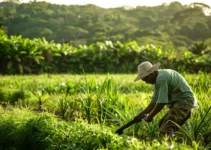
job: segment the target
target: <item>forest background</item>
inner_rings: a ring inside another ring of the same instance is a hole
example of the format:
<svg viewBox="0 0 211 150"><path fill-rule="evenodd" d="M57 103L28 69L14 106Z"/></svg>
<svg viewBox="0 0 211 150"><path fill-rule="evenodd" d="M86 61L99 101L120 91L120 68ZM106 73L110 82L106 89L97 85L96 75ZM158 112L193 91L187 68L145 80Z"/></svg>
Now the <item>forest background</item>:
<svg viewBox="0 0 211 150"><path fill-rule="evenodd" d="M169 4L164 4L152 7L138 6L135 8L127 6L105 9L92 4L84 5L60 5L43 2L32 1L28 3L20 3L16 0L8 0L0 3L0 15L1 35L7 33L7 39L1 39L1 63L0 72L4 74L25 73L60 72L80 72L84 70L88 72L132 72L136 71L136 67L140 62L148 59L154 63L160 61L164 67L170 67L177 70L186 70L192 72L205 71L209 71L210 66L211 40L211 19L210 6L203 3L193 3L189 5L183 5L176 1ZM86 66L88 61L94 66L90 68ZM24 47L23 41L28 42ZM123 62L128 65L122 66ZM193 67L189 69L190 63ZM12 41L8 44L8 39ZM13 51L18 48L18 52ZM109 66L104 63L109 63ZM57 68L64 68L63 70ZM66 48L63 48L65 44Z"/></svg>

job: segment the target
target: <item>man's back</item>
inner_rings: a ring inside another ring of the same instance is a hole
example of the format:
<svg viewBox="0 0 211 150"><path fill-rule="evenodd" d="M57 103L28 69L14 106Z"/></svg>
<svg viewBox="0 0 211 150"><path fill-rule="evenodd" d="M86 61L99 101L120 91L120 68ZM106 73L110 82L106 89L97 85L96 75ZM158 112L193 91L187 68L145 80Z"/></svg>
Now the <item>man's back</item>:
<svg viewBox="0 0 211 150"><path fill-rule="evenodd" d="M169 69L160 69L162 70L158 70L158 75L156 79L154 94L151 102L154 103L163 103L172 104L176 103L185 105L191 107L197 106L196 105L196 103L197 101L193 92L191 88L183 77L177 72L173 70Z"/></svg>

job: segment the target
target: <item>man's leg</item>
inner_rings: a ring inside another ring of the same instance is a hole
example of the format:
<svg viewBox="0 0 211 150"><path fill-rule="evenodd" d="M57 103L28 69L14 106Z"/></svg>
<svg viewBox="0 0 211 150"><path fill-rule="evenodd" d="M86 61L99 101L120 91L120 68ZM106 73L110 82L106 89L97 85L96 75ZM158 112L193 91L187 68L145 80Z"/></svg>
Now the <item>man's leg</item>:
<svg viewBox="0 0 211 150"><path fill-rule="evenodd" d="M164 135L170 136L171 137L175 137L175 132L178 131L178 128L176 124L180 125L181 126L186 122L188 118L190 118L191 111L187 109L185 109L179 105L175 105L173 106L172 106L165 116L162 118L159 124L159 132Z"/></svg>

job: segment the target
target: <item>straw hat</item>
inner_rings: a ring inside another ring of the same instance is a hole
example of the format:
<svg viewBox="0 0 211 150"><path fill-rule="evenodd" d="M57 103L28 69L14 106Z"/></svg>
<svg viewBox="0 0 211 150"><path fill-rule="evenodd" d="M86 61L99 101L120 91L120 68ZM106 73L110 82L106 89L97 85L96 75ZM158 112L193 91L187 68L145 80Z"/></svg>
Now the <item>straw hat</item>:
<svg viewBox="0 0 211 150"><path fill-rule="evenodd" d="M137 68L138 70L138 75L134 81L135 82L138 80L142 79L143 77L147 76L153 72L158 70L158 69L160 65L160 63L159 62L153 65L148 61L144 61L146 62L143 62L140 64L139 65Z"/></svg>

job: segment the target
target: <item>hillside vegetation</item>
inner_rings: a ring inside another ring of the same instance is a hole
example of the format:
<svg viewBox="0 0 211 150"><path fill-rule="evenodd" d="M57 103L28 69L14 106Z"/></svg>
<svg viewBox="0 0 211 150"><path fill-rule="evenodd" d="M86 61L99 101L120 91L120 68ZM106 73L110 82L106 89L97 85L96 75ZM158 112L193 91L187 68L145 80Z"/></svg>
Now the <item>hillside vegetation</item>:
<svg viewBox="0 0 211 150"><path fill-rule="evenodd" d="M114 42L119 41L123 43L132 41L136 41L140 45L153 44L157 46L180 47L193 45L192 44L197 41L205 41L211 44L211 23L210 8L208 5L201 3L193 3L189 5L182 5L178 2L173 2L168 5L164 4L152 7L139 6L135 8L127 7L128 6L123 7L106 9L93 5L58 5L45 2L40 2L32 1L28 3L18 3L17 0L10 0L9 2L0 2L0 23L6 27L8 35L21 35L25 38L40 38L45 37L49 41L54 41L57 43L70 43L74 45L84 44L89 45L96 42L103 42L107 40Z"/></svg>

